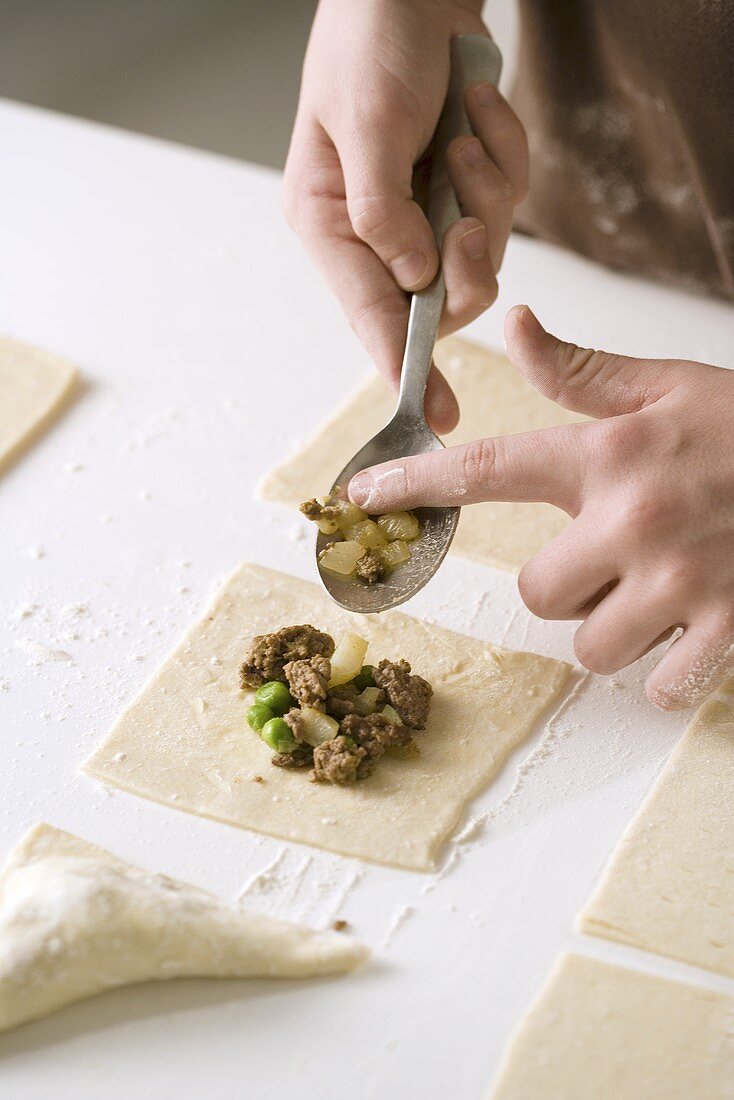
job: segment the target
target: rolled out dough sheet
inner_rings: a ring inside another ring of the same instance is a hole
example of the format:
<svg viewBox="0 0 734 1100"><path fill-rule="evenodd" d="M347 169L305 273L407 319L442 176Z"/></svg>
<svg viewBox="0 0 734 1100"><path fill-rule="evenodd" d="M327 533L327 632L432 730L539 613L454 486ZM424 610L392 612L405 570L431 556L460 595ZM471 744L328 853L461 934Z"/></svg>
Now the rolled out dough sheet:
<svg viewBox="0 0 734 1100"><path fill-rule="evenodd" d="M580 932L619 941L734 977L734 706L714 698L701 707L612 856L596 892L580 914L577 922Z"/></svg>
<svg viewBox="0 0 734 1100"><path fill-rule="evenodd" d="M675 982L568 953L558 960L537 998L521 1022L510 1043L488 1100L729 1100L734 1072L734 998L691 985Z"/></svg>
<svg viewBox="0 0 734 1100"><path fill-rule="evenodd" d="M319 586L259 566L243 564L225 584L207 613L190 631L82 769L91 776L166 805L286 839L385 864L423 871L433 870L442 845L458 823L465 804L488 784L508 753L529 733L537 718L562 689L569 665L529 653L515 653L427 624L394 611L375 616L352 615L334 604ZM374 663L384 657L407 658L435 690L428 726L420 735L420 757L415 760L384 758L371 779L347 788L310 783L307 772L272 767L268 748L247 726L244 714L253 694L238 689L238 667L253 636L296 623L310 623L338 637L349 630L369 639L368 661Z"/></svg>
<svg viewBox="0 0 734 1100"><path fill-rule="evenodd" d="M72 365L48 352L6 337L0 337L0 470L10 463L27 443L50 423L72 391L77 377L77 371Z"/></svg>
<svg viewBox="0 0 734 1100"><path fill-rule="evenodd" d="M477 438L516 433L588 419L547 400L526 383L504 355L451 336L437 344L434 359L456 392L462 412L459 426L443 439L448 447ZM265 477L259 491L263 499L296 508L304 501L329 490L333 481L356 451L387 423L394 411L395 395L379 376L375 375L329 419L303 447ZM465 507L450 551L478 562L516 571L571 522L564 512L546 503L491 502Z"/></svg>

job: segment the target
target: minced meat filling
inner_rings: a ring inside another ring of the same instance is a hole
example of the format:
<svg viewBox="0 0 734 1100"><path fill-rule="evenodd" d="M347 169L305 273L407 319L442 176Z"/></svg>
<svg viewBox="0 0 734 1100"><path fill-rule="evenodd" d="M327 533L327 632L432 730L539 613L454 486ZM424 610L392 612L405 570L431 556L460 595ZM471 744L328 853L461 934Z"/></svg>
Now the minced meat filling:
<svg viewBox="0 0 734 1100"><path fill-rule="evenodd" d="M258 687L254 703L248 710L248 722L274 751L271 761L275 766L293 769L313 767L312 780L346 786L369 777L387 751L408 761L419 753L412 733L425 727L433 689L424 678L412 673L409 662L384 660L376 667L360 663L368 643L357 636L346 635L337 649L331 636L308 625L290 627L254 638L239 672L242 688ZM330 678L345 680L345 674L352 679L330 688Z"/></svg>
<svg viewBox="0 0 734 1100"><path fill-rule="evenodd" d="M383 560L380 556L373 551L369 550L357 561L355 568L355 572L357 576L368 584L373 584L383 579L387 572L387 569Z"/></svg>
<svg viewBox="0 0 734 1100"><path fill-rule="evenodd" d="M288 753L275 753L271 759L271 763L276 766L295 769L300 768L311 767L314 762L314 751L311 746L301 742L294 750Z"/></svg>
<svg viewBox="0 0 734 1100"><path fill-rule="evenodd" d="M284 715L284 720L291 730L296 741L302 742L304 733L304 719L299 708L293 708Z"/></svg>
<svg viewBox="0 0 734 1100"><path fill-rule="evenodd" d="M314 498L301 504L300 509L301 513L307 518L315 521L323 518L328 519L334 519L338 516L338 511L334 506L328 504L324 505Z"/></svg>
<svg viewBox="0 0 734 1100"><path fill-rule="evenodd" d="M309 658L288 662L284 667L284 671L291 695L301 707L310 707L315 709L324 710L328 692L328 685L331 674L331 665L328 657L318 655Z"/></svg>
<svg viewBox="0 0 734 1100"><path fill-rule="evenodd" d="M357 698L360 693L354 684L347 684L342 686L331 689L328 693L325 706L328 714L339 720L354 712Z"/></svg>
<svg viewBox="0 0 734 1100"><path fill-rule="evenodd" d="M419 730L425 728L430 702L433 692L431 685L424 678L411 673L411 665L404 659L396 663L388 660L382 660L372 673L376 685L384 690L390 703L406 726Z"/></svg>
<svg viewBox="0 0 734 1100"><path fill-rule="evenodd" d="M258 687L267 682L274 681L287 682L284 670L285 664L318 656L331 657L334 651L334 642L330 635L320 631L309 625L287 627L272 633L255 636L240 668L240 688Z"/></svg>
<svg viewBox="0 0 734 1100"><path fill-rule="evenodd" d="M366 754L366 750L356 745L345 736L340 735L335 738L315 748L313 753L314 763L313 779L318 782L327 782L338 785L350 785L357 780L360 765Z"/></svg>
<svg viewBox="0 0 734 1100"><path fill-rule="evenodd" d="M355 714L348 715L341 723L340 727L344 733L351 737L360 745L366 748L370 756L376 757L383 754L387 747L395 745L406 745L412 738L411 732L407 727L398 725L390 721L378 712L368 716L362 716Z"/></svg>

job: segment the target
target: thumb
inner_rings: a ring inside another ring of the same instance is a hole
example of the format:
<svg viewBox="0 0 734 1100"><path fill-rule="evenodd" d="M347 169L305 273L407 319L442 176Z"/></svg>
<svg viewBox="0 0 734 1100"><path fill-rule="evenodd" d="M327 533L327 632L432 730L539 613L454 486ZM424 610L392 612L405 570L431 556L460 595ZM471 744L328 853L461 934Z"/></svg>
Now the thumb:
<svg viewBox="0 0 734 1100"><path fill-rule="evenodd" d="M634 412L654 402L672 389L680 377L684 364L674 360L646 360L584 348L562 341L545 331L528 306L523 305L512 308L505 319L505 339L509 356L525 378L545 396L567 408L599 418Z"/></svg>
<svg viewBox="0 0 734 1100"><path fill-rule="evenodd" d="M516 435L476 440L464 445L395 460L358 473L349 483L348 496L353 503L373 514L424 506L458 506L485 501L543 501L556 504L574 516L578 510L581 490L583 441L590 425L580 424L545 429Z"/></svg>

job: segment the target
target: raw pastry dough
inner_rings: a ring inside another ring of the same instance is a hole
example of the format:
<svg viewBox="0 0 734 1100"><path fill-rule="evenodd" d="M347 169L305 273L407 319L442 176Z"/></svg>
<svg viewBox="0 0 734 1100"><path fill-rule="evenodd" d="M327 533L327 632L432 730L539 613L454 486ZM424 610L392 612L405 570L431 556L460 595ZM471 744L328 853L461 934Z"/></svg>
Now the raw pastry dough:
<svg viewBox="0 0 734 1100"><path fill-rule="evenodd" d="M581 932L630 944L734 977L734 707L714 698L702 706L610 860L599 887L577 920Z"/></svg>
<svg viewBox="0 0 734 1100"><path fill-rule="evenodd" d="M467 802L486 786L510 750L526 736L536 719L563 686L568 670L567 664L533 654L509 652L393 612L372 616L351 615L333 603L320 587L259 566L245 565L228 581L201 622L196 624L83 768L87 774L162 803L283 838L382 863L424 871L433 869L442 844L454 829ZM239 692L237 670L252 636L295 623L310 623L337 636L351 629L369 640L368 660L406 657L435 689L428 726L420 735L420 756L417 760L382 759L373 778L349 788L311 784L306 773L272 767L269 748L247 727L244 714L252 693Z"/></svg>
<svg viewBox="0 0 734 1100"><path fill-rule="evenodd" d="M481 437L510 434L587 419L546 399L526 383L504 355L453 337L440 341L434 359L456 392L461 410L461 423L443 441L450 446ZM309 498L327 491L338 474L363 443L367 442L392 417L396 397L380 377L375 375L323 425L305 447L266 476L259 489L264 499L294 507ZM451 551L478 562L516 571L571 522L565 513L547 503L489 502L464 509Z"/></svg>
<svg viewBox="0 0 734 1100"><path fill-rule="evenodd" d="M0 1030L10 1028L111 988L138 982L197 976L220 977L302 977L349 972L364 960L368 951L341 933L319 933L230 906L214 896L191 885L126 864L103 849L49 825L37 824L12 852L0 878Z"/></svg>
<svg viewBox="0 0 734 1100"><path fill-rule="evenodd" d="M562 955L511 1041L488 1100L721 1100L730 1095L734 1072L734 999L695 986L671 981L573 954Z"/></svg>
<svg viewBox="0 0 734 1100"><path fill-rule="evenodd" d="M76 368L50 353L12 339L0 337L0 470L9 463L27 442L42 430L53 418L72 390L77 376Z"/></svg>

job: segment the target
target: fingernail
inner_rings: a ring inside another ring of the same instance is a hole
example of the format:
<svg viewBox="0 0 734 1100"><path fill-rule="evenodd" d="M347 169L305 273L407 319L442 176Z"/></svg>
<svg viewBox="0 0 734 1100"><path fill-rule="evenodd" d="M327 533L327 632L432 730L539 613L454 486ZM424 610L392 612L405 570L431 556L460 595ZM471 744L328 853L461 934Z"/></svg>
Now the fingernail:
<svg viewBox="0 0 734 1100"><path fill-rule="evenodd" d="M424 253L418 250L414 250L397 258L391 265L391 270L396 281L405 289L409 289L420 281L425 272L427 265L427 259Z"/></svg>
<svg viewBox="0 0 734 1100"><path fill-rule="evenodd" d="M460 155L466 164L471 167L478 167L487 161L487 156L479 140L475 138L466 142L462 147L460 151Z"/></svg>
<svg viewBox="0 0 734 1100"><path fill-rule="evenodd" d="M463 234L459 239L459 243L463 251L467 257L474 260L479 259L485 255L487 247L487 236L484 226L477 226Z"/></svg>
<svg viewBox="0 0 734 1100"><path fill-rule="evenodd" d="M373 492L373 480L371 475L367 472L361 472L351 479L348 489L349 498L352 503L362 508L366 508L368 505Z"/></svg>
<svg viewBox="0 0 734 1100"><path fill-rule="evenodd" d="M486 107L494 106L499 102L500 94L496 86L488 82L483 82L476 85L473 90L474 97L480 105Z"/></svg>

